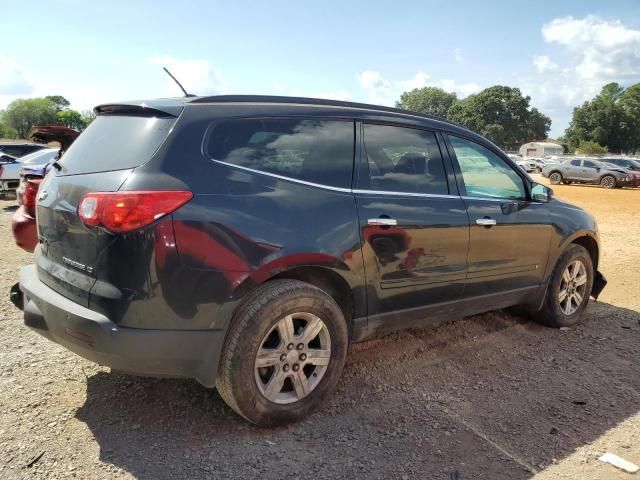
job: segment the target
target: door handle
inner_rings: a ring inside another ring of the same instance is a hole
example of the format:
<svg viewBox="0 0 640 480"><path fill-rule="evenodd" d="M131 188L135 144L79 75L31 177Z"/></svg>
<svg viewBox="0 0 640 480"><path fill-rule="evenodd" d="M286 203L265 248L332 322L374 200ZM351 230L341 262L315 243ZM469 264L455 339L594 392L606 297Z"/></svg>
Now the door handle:
<svg viewBox="0 0 640 480"><path fill-rule="evenodd" d="M491 218L486 217L484 218L480 218L476 219L475 223L482 226L489 227L493 226L497 224L496 220Z"/></svg>
<svg viewBox="0 0 640 480"><path fill-rule="evenodd" d="M381 217L379 218L368 219L368 225L371 226L397 226L398 223L396 219Z"/></svg>

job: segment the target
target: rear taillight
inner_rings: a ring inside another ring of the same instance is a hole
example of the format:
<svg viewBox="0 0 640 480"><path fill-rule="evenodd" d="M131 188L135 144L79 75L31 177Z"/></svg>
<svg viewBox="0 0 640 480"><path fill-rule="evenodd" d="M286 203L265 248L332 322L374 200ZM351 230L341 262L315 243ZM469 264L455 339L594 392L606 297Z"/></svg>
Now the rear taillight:
<svg viewBox="0 0 640 480"><path fill-rule="evenodd" d="M137 229L145 226L172 212L189 201L193 195L188 191L124 191L122 192L98 192L88 193L83 196L77 208L78 215L85 225L91 227L101 226L112 232L121 233Z"/></svg>
<svg viewBox="0 0 640 480"><path fill-rule="evenodd" d="M42 179L24 179L23 177L21 191L19 195L19 201L25 208L26 213L35 218L35 213L36 199L40 183L42 182Z"/></svg>

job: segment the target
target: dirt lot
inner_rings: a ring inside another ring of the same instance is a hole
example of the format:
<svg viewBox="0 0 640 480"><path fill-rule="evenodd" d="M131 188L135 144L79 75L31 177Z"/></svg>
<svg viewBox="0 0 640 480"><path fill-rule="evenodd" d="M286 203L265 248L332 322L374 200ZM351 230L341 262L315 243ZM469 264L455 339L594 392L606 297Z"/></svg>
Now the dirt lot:
<svg viewBox="0 0 640 480"><path fill-rule="evenodd" d="M633 477L595 460L600 453L608 450L640 465L640 190L603 190L595 187L557 186L556 195L585 207L596 215L603 239L602 270L610 282L599 303L591 303L581 326L563 331L546 328L502 311L457 321L436 329L405 332L353 346L340 388L325 409L301 423L274 430L253 428L227 408L215 391L206 390L193 381L129 378L92 364L47 341L22 326L21 315L8 301L8 289L15 281L17 268L32 258L13 245L10 233L10 202L0 202L0 408L0 478L295 478L502 479L549 478L610 479Z"/></svg>

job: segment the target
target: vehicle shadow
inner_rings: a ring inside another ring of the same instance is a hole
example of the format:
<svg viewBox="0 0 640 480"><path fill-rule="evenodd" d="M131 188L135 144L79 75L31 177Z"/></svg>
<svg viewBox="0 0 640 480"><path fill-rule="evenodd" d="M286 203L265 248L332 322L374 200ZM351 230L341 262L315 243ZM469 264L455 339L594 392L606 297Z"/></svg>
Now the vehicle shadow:
<svg viewBox="0 0 640 480"><path fill-rule="evenodd" d="M17 204L15 205L13 205L2 207L2 210L5 212L11 213L16 211L19 207Z"/></svg>
<svg viewBox="0 0 640 480"><path fill-rule="evenodd" d="M136 378L114 373L100 373L88 378L86 403L76 412L76 417L87 424L100 447L100 459L142 479L177 478L281 478L295 476L318 478L451 478L459 478L524 479L593 440L640 410L640 313L608 304L591 304L581 325L564 331L547 328L507 312L497 312L464 319L434 329L403 332L353 346L340 386L322 411L297 424L274 429L255 428L233 413L214 390L207 390L193 381Z"/></svg>

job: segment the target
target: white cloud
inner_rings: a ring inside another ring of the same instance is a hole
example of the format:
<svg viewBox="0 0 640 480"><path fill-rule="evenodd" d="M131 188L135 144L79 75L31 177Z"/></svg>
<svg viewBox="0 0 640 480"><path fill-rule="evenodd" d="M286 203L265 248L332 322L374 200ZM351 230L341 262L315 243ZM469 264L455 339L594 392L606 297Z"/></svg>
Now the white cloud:
<svg viewBox="0 0 640 480"><path fill-rule="evenodd" d="M220 71L214 68L209 61L197 59L183 60L168 56L156 56L146 58L145 61L152 64L168 68L188 92L199 95L205 95L220 94L226 92L227 87ZM182 92L172 79L167 76L167 83L170 87L170 91L172 96L178 95L182 96Z"/></svg>
<svg viewBox="0 0 640 480"><path fill-rule="evenodd" d="M383 78L381 74L376 71L368 70L361 72L358 76L359 82L363 87L368 89L377 88L390 88L390 82Z"/></svg>
<svg viewBox="0 0 640 480"><path fill-rule="evenodd" d="M559 66L551 60L548 56L544 55L534 55L533 63L539 73L545 73L559 70Z"/></svg>
<svg viewBox="0 0 640 480"><path fill-rule="evenodd" d="M454 80L443 79L441 80L432 80L430 75L423 71L419 71L410 79L389 81L380 72L372 70L367 70L359 74L358 78L367 95L367 101L373 104L393 106L402 93L418 88L429 86L438 87L450 92L454 92L460 97L464 97L477 92L483 89L477 83L459 83Z"/></svg>
<svg viewBox="0 0 640 480"><path fill-rule="evenodd" d="M0 95L7 96L30 94L33 89L32 82L22 66L14 60L0 53Z"/></svg>
<svg viewBox="0 0 640 480"><path fill-rule="evenodd" d="M460 62L464 61L464 58L462 54L462 49L460 48L455 48L453 52L454 54L454 58L456 62Z"/></svg>
<svg viewBox="0 0 640 480"><path fill-rule="evenodd" d="M424 72L418 71L414 77L408 80L398 82L399 86L405 91L409 91L418 88L426 87L429 83L430 75Z"/></svg>
<svg viewBox="0 0 640 480"><path fill-rule="evenodd" d="M455 93L460 97L465 97L474 93L476 93L482 90L482 87L476 83L458 83L454 80L447 79L443 79L438 82L435 86L442 88L447 91Z"/></svg>
<svg viewBox="0 0 640 480"><path fill-rule="evenodd" d="M532 96L532 103L553 119L551 136L560 135L567 126L570 119L573 108L596 95L605 83L616 82L626 86L640 81L640 31L626 26L619 20L607 20L591 15L580 19L572 17L556 18L542 26L541 33L546 43L556 47L555 62L545 55L535 55L533 62L537 73L521 79L519 83L524 93Z"/></svg>

